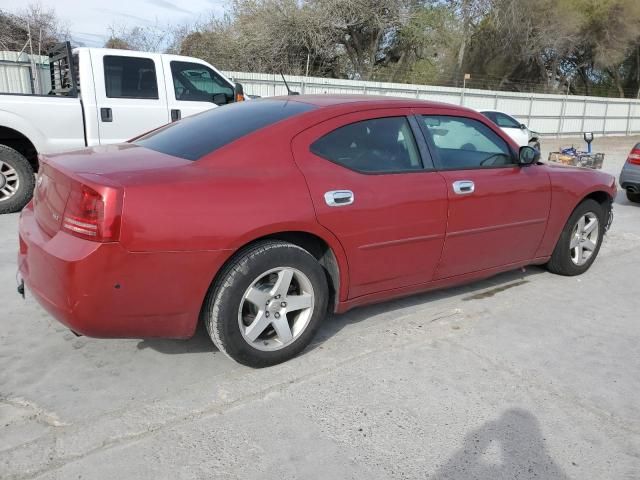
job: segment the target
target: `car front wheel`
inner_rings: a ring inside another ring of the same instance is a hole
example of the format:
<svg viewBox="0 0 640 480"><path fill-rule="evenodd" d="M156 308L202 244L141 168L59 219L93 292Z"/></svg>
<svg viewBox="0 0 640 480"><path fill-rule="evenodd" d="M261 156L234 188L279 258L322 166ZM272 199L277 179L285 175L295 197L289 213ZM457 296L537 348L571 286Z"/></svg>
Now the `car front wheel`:
<svg viewBox="0 0 640 480"><path fill-rule="evenodd" d="M560 236L550 260L547 264L547 270L561 275L572 276L582 274L592 265L599 252L606 229L608 212L601 204L589 198L578 205L568 220Z"/></svg>
<svg viewBox="0 0 640 480"><path fill-rule="evenodd" d="M264 367L283 362L297 355L309 344L327 311L328 287L323 269L314 257L301 247L285 242L275 240L258 242L239 252L220 273L209 292L203 310L204 320L212 340L220 350L239 363L253 367Z"/></svg>

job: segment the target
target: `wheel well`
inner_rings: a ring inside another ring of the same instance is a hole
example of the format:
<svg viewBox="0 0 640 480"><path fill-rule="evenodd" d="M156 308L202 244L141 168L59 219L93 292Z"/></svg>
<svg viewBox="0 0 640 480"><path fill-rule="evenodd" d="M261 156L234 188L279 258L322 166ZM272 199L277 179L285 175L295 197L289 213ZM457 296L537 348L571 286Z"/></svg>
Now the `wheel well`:
<svg viewBox="0 0 640 480"><path fill-rule="evenodd" d="M611 197L607 192L601 191L597 191L591 193L584 198L583 201L587 199L593 199L599 203L603 206L608 208L613 201Z"/></svg>
<svg viewBox="0 0 640 480"><path fill-rule="evenodd" d="M38 172L38 153L36 149L29 139L18 131L5 127L0 127L0 144L10 147L22 154L29 162L35 171Z"/></svg>
<svg viewBox="0 0 640 480"><path fill-rule="evenodd" d="M269 239L275 239L291 243L304 249L314 256L323 268L326 276L329 289L329 300L328 305L332 305L334 310L337 305L339 297L340 283L339 269L336 257L332 250L326 242L316 235L305 232L297 232L280 232L256 239L250 243L262 240Z"/></svg>

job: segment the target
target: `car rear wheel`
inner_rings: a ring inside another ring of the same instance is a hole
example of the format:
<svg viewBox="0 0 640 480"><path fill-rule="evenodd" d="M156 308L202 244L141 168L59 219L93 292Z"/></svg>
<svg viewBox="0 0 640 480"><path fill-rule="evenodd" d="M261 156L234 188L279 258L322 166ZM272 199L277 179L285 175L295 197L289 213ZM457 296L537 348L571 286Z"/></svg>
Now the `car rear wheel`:
<svg viewBox="0 0 640 480"><path fill-rule="evenodd" d="M578 205L568 220L560 236L550 260L547 264L548 270L557 274L571 276L582 274L592 265L600 249L606 228L607 220L607 213L602 205L590 198Z"/></svg>
<svg viewBox="0 0 640 480"><path fill-rule="evenodd" d="M283 362L299 354L310 342L327 311L328 287L323 269L314 257L305 250L295 245L280 241L263 241L252 245L238 253L221 272L209 292L203 310L204 320L211 338L217 347L235 361L251 367L264 367Z"/></svg>
<svg viewBox="0 0 640 480"><path fill-rule="evenodd" d="M640 193L632 192L628 190L626 191L627 199L631 202L636 203L640 203Z"/></svg>
<svg viewBox="0 0 640 480"><path fill-rule="evenodd" d="M35 184L35 179L33 170L27 159L17 151L4 145L0 145L0 214L11 213L20 211L29 201L32 197Z"/></svg>

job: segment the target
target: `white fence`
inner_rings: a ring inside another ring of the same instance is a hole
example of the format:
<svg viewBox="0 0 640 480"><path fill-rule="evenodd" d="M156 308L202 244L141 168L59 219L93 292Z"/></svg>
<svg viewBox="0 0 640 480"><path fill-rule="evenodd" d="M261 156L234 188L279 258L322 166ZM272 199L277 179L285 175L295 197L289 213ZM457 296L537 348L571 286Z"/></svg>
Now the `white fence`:
<svg viewBox="0 0 640 480"><path fill-rule="evenodd" d="M359 81L336 79L294 76L285 76L287 82L292 90L309 94L361 94L398 96L451 103L477 109L495 109L511 114L531 129L545 135L567 136L580 135L587 130L598 135L627 135L640 133L640 101L627 99L505 92L420 85ZM247 94L263 96L286 95L287 91L280 75L237 72L224 72L235 81L242 83Z"/></svg>
<svg viewBox="0 0 640 480"><path fill-rule="evenodd" d="M531 129L545 135L567 136L580 135L585 131L591 131L598 135L621 135L640 134L640 101L627 99L505 92L421 85L360 81L312 77L286 76L287 81L292 89L306 94L363 94L397 96L452 103L478 109L495 109L511 114ZM29 57L23 53L20 57L16 52L0 52L0 92L19 93L48 92L50 88L49 70L46 57L39 57L37 65L29 61ZM227 76L244 85L245 93L264 97L287 94L281 75L238 72L225 72Z"/></svg>

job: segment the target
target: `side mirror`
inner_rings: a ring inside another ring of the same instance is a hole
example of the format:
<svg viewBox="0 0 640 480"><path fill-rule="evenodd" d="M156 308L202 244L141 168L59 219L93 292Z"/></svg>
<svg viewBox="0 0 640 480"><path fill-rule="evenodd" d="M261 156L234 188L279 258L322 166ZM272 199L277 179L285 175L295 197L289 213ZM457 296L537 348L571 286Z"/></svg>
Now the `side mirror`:
<svg viewBox="0 0 640 480"><path fill-rule="evenodd" d="M213 103L214 103L219 106L224 105L227 103L227 98L225 94L223 93L218 93L213 95Z"/></svg>
<svg viewBox="0 0 640 480"><path fill-rule="evenodd" d="M234 97L236 102L244 101L245 99L243 87L243 85L239 83L235 83L234 93Z"/></svg>
<svg viewBox="0 0 640 480"><path fill-rule="evenodd" d="M539 161L541 156L540 151L532 147L528 146L524 146L520 148L519 155L519 164L523 166L531 165Z"/></svg>
<svg viewBox="0 0 640 480"><path fill-rule="evenodd" d="M520 124L520 128L523 130L526 130L527 128L528 127L524 124Z"/></svg>

